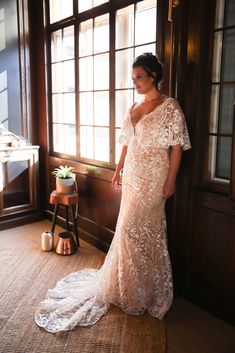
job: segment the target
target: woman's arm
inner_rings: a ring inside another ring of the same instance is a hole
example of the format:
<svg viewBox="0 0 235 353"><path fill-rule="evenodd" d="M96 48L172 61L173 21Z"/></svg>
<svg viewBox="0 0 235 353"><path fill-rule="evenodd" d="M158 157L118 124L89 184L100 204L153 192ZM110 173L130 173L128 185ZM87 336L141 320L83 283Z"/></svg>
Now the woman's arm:
<svg viewBox="0 0 235 353"><path fill-rule="evenodd" d="M125 144L122 149L118 164L117 165L115 173L112 179L112 186L115 191L120 191L121 187L121 177L120 173L123 167L127 151L127 147Z"/></svg>
<svg viewBox="0 0 235 353"><path fill-rule="evenodd" d="M170 158L170 163L168 175L165 183L163 189L163 195L166 199L167 198L171 197L175 192L175 186L177 174L180 166L182 154L182 148L180 145L176 145L171 147Z"/></svg>

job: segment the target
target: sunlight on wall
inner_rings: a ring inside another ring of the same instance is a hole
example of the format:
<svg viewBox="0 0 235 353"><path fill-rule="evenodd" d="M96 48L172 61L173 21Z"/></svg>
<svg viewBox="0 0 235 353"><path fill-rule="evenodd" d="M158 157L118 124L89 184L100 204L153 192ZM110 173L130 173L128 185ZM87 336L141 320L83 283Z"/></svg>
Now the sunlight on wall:
<svg viewBox="0 0 235 353"><path fill-rule="evenodd" d="M0 11L0 51L4 50L6 46L6 41L5 24L5 17L4 8L1 8Z"/></svg>

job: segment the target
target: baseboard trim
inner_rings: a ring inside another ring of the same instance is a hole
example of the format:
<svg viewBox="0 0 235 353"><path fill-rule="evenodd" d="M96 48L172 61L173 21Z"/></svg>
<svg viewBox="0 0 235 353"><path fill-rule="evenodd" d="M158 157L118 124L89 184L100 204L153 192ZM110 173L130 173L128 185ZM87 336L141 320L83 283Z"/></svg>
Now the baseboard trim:
<svg viewBox="0 0 235 353"><path fill-rule="evenodd" d="M216 301L211 298L207 298L206 296L202 296L202 294L196 293L192 289L190 290L182 289L176 293L179 295L199 307L203 309L217 317L233 326L235 326L235 311L230 307L228 307Z"/></svg>
<svg viewBox="0 0 235 353"><path fill-rule="evenodd" d="M34 210L30 210L25 212L19 213L12 215L1 216L0 219L0 231L12 228L30 223L31 223L42 220L44 218L43 215L42 211L38 209Z"/></svg>

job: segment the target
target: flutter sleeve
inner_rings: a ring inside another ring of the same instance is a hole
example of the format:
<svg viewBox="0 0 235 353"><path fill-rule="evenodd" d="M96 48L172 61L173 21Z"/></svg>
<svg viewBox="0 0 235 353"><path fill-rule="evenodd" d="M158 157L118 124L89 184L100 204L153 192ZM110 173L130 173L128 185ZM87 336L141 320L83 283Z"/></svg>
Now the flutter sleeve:
<svg viewBox="0 0 235 353"><path fill-rule="evenodd" d="M123 121L121 129L118 140L118 144L119 143L122 145L128 145L130 138L130 131L129 120L129 116L127 116Z"/></svg>
<svg viewBox="0 0 235 353"><path fill-rule="evenodd" d="M183 150L187 150L191 148L191 145L187 127L184 115L178 102L174 99L172 99L169 105L167 110L168 116L168 147L177 145L181 145L183 149Z"/></svg>

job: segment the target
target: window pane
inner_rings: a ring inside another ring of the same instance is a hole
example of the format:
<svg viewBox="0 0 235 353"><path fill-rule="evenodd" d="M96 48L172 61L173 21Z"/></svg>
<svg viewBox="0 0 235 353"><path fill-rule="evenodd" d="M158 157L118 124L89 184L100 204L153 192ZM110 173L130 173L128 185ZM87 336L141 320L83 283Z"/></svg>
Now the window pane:
<svg viewBox="0 0 235 353"><path fill-rule="evenodd" d="M63 112L64 110L64 122L71 124L75 124L75 93L65 93L63 96L64 107Z"/></svg>
<svg viewBox="0 0 235 353"><path fill-rule="evenodd" d="M93 88L93 57L88 57L79 60L79 75L80 91L92 90Z"/></svg>
<svg viewBox="0 0 235 353"><path fill-rule="evenodd" d="M211 94L211 102L210 115L210 119L209 132L212 133L217 133L218 131L218 116L219 106L219 102L220 86L218 85L212 85Z"/></svg>
<svg viewBox="0 0 235 353"><path fill-rule="evenodd" d="M53 96L52 94L53 104L53 122L59 122L63 123L63 94L54 94Z"/></svg>
<svg viewBox="0 0 235 353"><path fill-rule="evenodd" d="M92 0L78 0L78 9L79 13L87 10L102 4L108 2L107 0L93 0L93 4L92 5Z"/></svg>
<svg viewBox="0 0 235 353"><path fill-rule="evenodd" d="M214 44L213 63L212 82L218 82L220 81L221 65L222 47L223 33L221 30L220 32L216 32L214 36Z"/></svg>
<svg viewBox="0 0 235 353"><path fill-rule="evenodd" d="M232 138L228 137L218 137L217 156L216 171L215 176L218 178L226 179L230 179L230 172L231 160L232 142Z"/></svg>
<svg viewBox="0 0 235 353"><path fill-rule="evenodd" d="M55 93L63 92L63 76L62 63L60 62L61 63L52 64L52 92Z"/></svg>
<svg viewBox="0 0 235 353"><path fill-rule="evenodd" d="M215 28L219 28L223 27L224 13L224 8L225 0L217 0L216 3L216 9L215 24Z"/></svg>
<svg viewBox="0 0 235 353"><path fill-rule="evenodd" d="M104 3L108 2L110 1L104 0L93 0L93 7L95 7Z"/></svg>
<svg viewBox="0 0 235 353"><path fill-rule="evenodd" d="M87 127L81 126L80 130L81 134L80 139L80 151L81 157L91 159L96 159L96 160L108 162L109 160L109 129L107 128L99 128Z"/></svg>
<svg viewBox="0 0 235 353"><path fill-rule="evenodd" d="M107 128L95 128L95 153L94 157L96 160L108 162L109 160L109 129Z"/></svg>
<svg viewBox="0 0 235 353"><path fill-rule="evenodd" d="M130 46L133 46L134 40L134 5L129 6L122 9L117 11L116 16L116 49L122 48Z"/></svg>
<svg viewBox="0 0 235 353"><path fill-rule="evenodd" d="M209 155L208 162L209 160L208 167L209 179L213 180L214 178L215 180L215 175L216 157L217 141L217 137L215 136L209 136Z"/></svg>
<svg viewBox="0 0 235 353"><path fill-rule="evenodd" d="M156 41L156 0L147 0L137 3L136 19L135 32L135 43L136 45L144 43L152 42Z"/></svg>
<svg viewBox="0 0 235 353"><path fill-rule="evenodd" d="M116 88L132 88L133 86L131 76L131 66L134 58L133 53L133 49L126 49L128 50L124 50L116 52Z"/></svg>
<svg viewBox="0 0 235 353"><path fill-rule="evenodd" d="M87 127L81 126L80 129L80 156L84 158L93 159L94 155L93 150L94 152L94 141L93 128L91 127Z"/></svg>
<svg viewBox="0 0 235 353"><path fill-rule="evenodd" d="M75 81L74 64L74 60L70 60L70 61L63 62L63 84L64 92L74 92L75 90Z"/></svg>
<svg viewBox="0 0 235 353"><path fill-rule="evenodd" d="M53 23L62 19L73 15L73 0L50 0L50 23Z"/></svg>
<svg viewBox="0 0 235 353"><path fill-rule="evenodd" d="M144 53L151 52L149 53L155 54L156 50L156 44L154 43L152 44L150 44L136 47L135 50L135 57Z"/></svg>
<svg viewBox="0 0 235 353"><path fill-rule="evenodd" d="M93 125L93 93L81 93L80 96L80 124L89 125Z"/></svg>
<svg viewBox="0 0 235 353"><path fill-rule="evenodd" d="M104 52L109 50L109 16L107 13L106 15L100 16L95 18L94 29L94 53Z"/></svg>
<svg viewBox="0 0 235 353"><path fill-rule="evenodd" d="M101 55L96 55L94 58L94 89L108 89L109 87L109 54L99 54Z"/></svg>
<svg viewBox="0 0 235 353"><path fill-rule="evenodd" d="M95 92L94 95L94 125L103 126L109 126L109 92Z"/></svg>
<svg viewBox="0 0 235 353"><path fill-rule="evenodd" d="M92 8L92 0L78 0L78 11L81 12L85 11L91 8Z"/></svg>
<svg viewBox="0 0 235 353"><path fill-rule="evenodd" d="M133 90L124 90L120 91L116 91L116 101L115 99L116 106L115 111L116 109L115 115L116 119L115 126L117 127L121 127L122 125L123 120L127 115L127 113L133 103Z"/></svg>
<svg viewBox="0 0 235 353"><path fill-rule="evenodd" d="M52 33L51 38L51 60L52 62L61 61L62 59L62 30L58 30L58 31Z"/></svg>
<svg viewBox="0 0 235 353"><path fill-rule="evenodd" d="M235 81L235 64L234 66L235 60L235 29L231 30L228 30L224 31L224 48L223 53L222 74L222 80L225 81Z"/></svg>
<svg viewBox="0 0 235 353"><path fill-rule="evenodd" d="M74 57L74 27L72 26L64 29L63 38L63 60L75 58Z"/></svg>
<svg viewBox="0 0 235 353"><path fill-rule="evenodd" d="M225 134L231 134L232 136L233 129L234 109L235 88L232 86L225 86L221 88L220 104L219 125L219 132Z"/></svg>
<svg viewBox="0 0 235 353"><path fill-rule="evenodd" d="M225 26L230 26L235 25L235 1L233 0L226 0L226 7L225 22Z"/></svg>
<svg viewBox="0 0 235 353"><path fill-rule="evenodd" d="M54 152L64 153L70 155L76 155L76 140L75 136L76 136L75 126L71 125L57 124L53 124L53 144Z"/></svg>
<svg viewBox="0 0 235 353"><path fill-rule="evenodd" d="M89 20L84 22L83 21L80 25L79 40L79 54L80 58L82 56L93 54L93 20Z"/></svg>

